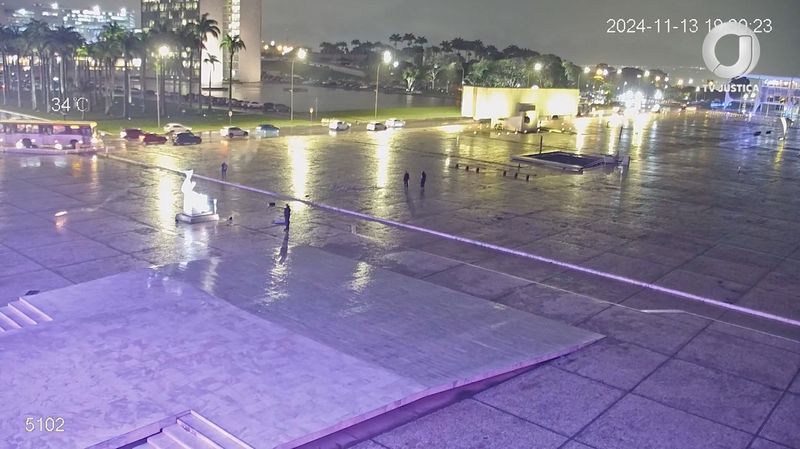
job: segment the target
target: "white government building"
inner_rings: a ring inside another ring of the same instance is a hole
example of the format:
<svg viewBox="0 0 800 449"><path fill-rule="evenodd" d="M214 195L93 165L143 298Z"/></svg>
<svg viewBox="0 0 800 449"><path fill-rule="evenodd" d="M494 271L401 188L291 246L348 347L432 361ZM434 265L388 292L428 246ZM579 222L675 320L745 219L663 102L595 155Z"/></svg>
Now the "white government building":
<svg viewBox="0 0 800 449"><path fill-rule="evenodd" d="M196 21L205 13L218 22L221 33L219 38L208 37L201 61L213 54L223 63L212 68L211 64L201 63L200 73L203 86L209 86L209 77L213 88L223 86L223 79L228 72L229 56L220 48L219 44L223 35L239 35L248 49L239 52L234 56L233 67L233 79L244 83L261 82L261 0L141 0L141 27L146 30L156 27L160 22L175 25L185 24L191 21Z"/></svg>

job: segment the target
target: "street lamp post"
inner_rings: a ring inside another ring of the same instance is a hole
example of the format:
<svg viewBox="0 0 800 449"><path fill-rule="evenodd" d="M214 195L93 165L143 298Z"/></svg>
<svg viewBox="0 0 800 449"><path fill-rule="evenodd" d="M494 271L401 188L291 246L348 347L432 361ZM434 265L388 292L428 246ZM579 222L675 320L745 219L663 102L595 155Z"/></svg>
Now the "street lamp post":
<svg viewBox="0 0 800 449"><path fill-rule="evenodd" d="M589 73L591 69L589 67L585 67L579 75L578 85L579 93L579 97L580 95L581 88L582 82L582 76L583 74L587 74Z"/></svg>
<svg viewBox="0 0 800 449"><path fill-rule="evenodd" d="M305 49L301 48L297 52L296 57L292 57L291 70L291 77L290 100L290 121L293 121L294 109L294 64L297 59L303 60L306 58L307 52Z"/></svg>
<svg viewBox="0 0 800 449"><path fill-rule="evenodd" d="M540 73L543 68L543 64L539 62L538 62L534 64L534 71L536 74L536 80L535 80L537 84L541 84L540 77L539 73Z"/></svg>
<svg viewBox="0 0 800 449"><path fill-rule="evenodd" d="M156 71L156 81L157 87L156 91L157 109L157 125L159 129L161 126L161 84L159 78L159 73L163 67L163 59L169 55L169 49L166 45L162 45L158 50L159 62L158 67Z"/></svg>
<svg viewBox="0 0 800 449"><path fill-rule="evenodd" d="M377 68L376 75L375 101L374 108L374 119L375 117L377 120L378 102L379 86L380 74L380 70L382 63L388 64L392 62L392 55L390 51L387 50L383 52L382 61L379 61Z"/></svg>

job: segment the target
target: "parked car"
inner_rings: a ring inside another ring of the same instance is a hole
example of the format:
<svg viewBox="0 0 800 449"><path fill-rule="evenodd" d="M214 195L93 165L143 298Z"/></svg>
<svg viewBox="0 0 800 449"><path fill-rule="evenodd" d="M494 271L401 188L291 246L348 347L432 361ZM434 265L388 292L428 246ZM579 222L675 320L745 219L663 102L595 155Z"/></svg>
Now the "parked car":
<svg viewBox="0 0 800 449"><path fill-rule="evenodd" d="M145 134L141 129L136 128L124 129L120 134L120 138L131 140L140 140L141 136Z"/></svg>
<svg viewBox="0 0 800 449"><path fill-rule="evenodd" d="M389 128L400 128L405 127L406 123L405 121L397 118L391 118L387 120L386 119L385 126Z"/></svg>
<svg viewBox="0 0 800 449"><path fill-rule="evenodd" d="M202 138L190 132L183 132L176 134L173 140L173 145L193 145L202 143Z"/></svg>
<svg viewBox="0 0 800 449"><path fill-rule="evenodd" d="M158 144L163 144L167 142L167 137L162 135L158 135L153 133L146 133L141 136L140 140L143 145Z"/></svg>
<svg viewBox="0 0 800 449"><path fill-rule="evenodd" d="M328 124L328 126L329 130L338 131L342 131L347 130L350 128L350 124L341 120L331 119Z"/></svg>
<svg viewBox="0 0 800 449"><path fill-rule="evenodd" d="M278 137L280 132L279 128L273 125L269 124L260 124L256 129L256 134L260 137Z"/></svg>
<svg viewBox="0 0 800 449"><path fill-rule="evenodd" d="M163 128L165 133L179 133L191 131L191 128L185 126L179 123L168 123Z"/></svg>
<svg viewBox="0 0 800 449"><path fill-rule="evenodd" d="M225 137L231 138L238 137L249 137L249 132L242 129L238 127L232 126L225 126L219 130L220 136Z"/></svg>
<svg viewBox="0 0 800 449"><path fill-rule="evenodd" d="M369 122L365 128L369 131L378 131L385 130L388 128L387 127L384 123L375 121L373 122Z"/></svg>

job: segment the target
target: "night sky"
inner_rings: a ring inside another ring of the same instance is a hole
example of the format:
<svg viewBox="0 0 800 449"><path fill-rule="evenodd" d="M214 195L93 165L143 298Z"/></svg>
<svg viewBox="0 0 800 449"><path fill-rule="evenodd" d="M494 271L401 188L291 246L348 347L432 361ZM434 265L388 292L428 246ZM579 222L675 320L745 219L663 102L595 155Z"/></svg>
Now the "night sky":
<svg viewBox="0 0 800 449"><path fill-rule="evenodd" d="M616 35L606 34L606 20L612 18L644 18L650 25L656 18L671 19L675 25L683 18L697 18L703 28L707 18L772 19L774 32L760 35L762 54L756 73L800 76L800 0L572 0L566 1L502 0L264 0L263 19L265 40L288 40L315 47L321 41L380 40L388 43L388 34L409 32L426 36L431 44L455 37L478 39L501 48L512 43L544 53L554 53L580 64L607 62L613 65L639 65L651 67L703 66L700 47L705 33L685 34L681 32ZM122 0L105 0L100 3L106 7L132 6L139 10L138 3ZM95 0L62 0L64 5L84 5Z"/></svg>

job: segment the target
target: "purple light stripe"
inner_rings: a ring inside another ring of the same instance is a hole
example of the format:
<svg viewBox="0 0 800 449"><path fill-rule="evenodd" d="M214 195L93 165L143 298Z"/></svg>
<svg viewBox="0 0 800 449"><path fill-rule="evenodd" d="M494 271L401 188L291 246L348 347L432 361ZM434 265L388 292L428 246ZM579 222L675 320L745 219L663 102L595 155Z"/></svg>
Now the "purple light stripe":
<svg viewBox="0 0 800 449"><path fill-rule="evenodd" d="M566 268L667 294L673 296L712 305L726 309L794 326L800 327L800 321L785 317L729 303L631 278L597 270L591 268L533 254L455 235L392 220L373 216L325 204L297 198L278 193L243 185L198 174L193 174L195 178L277 198L303 203L310 206L360 218L365 220L379 223L399 228L412 230L493 250ZM176 169L143 163L112 155L107 155L112 159L143 166L160 169L182 175L182 171Z"/></svg>

